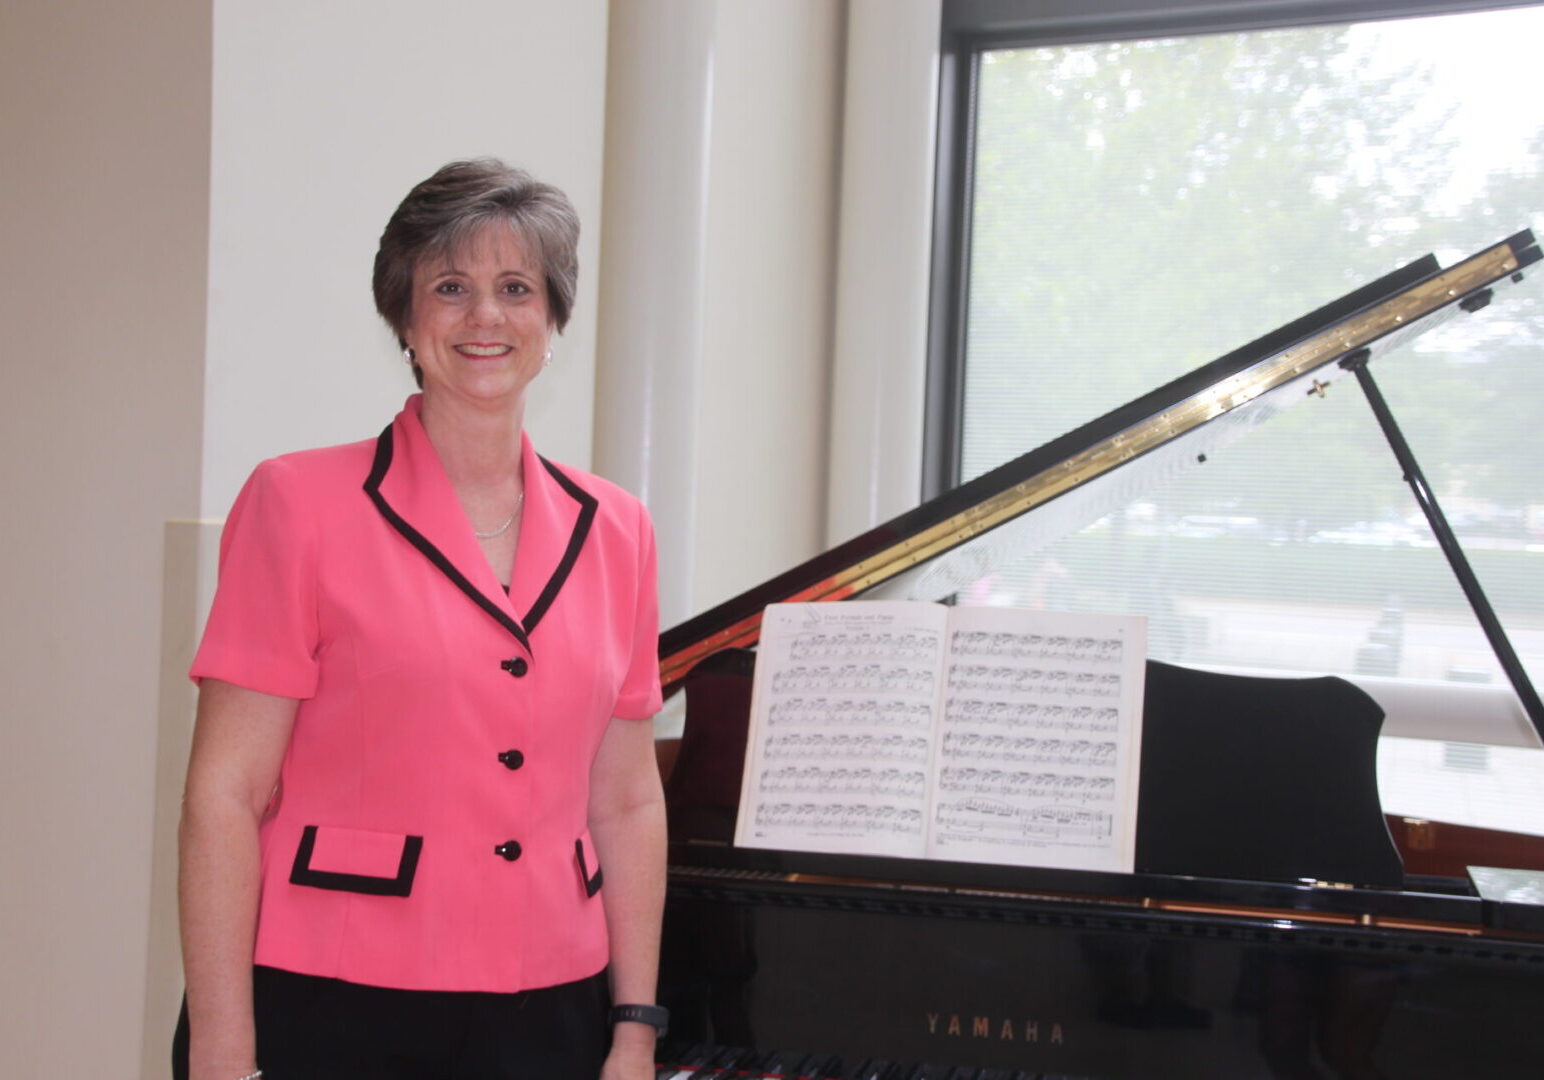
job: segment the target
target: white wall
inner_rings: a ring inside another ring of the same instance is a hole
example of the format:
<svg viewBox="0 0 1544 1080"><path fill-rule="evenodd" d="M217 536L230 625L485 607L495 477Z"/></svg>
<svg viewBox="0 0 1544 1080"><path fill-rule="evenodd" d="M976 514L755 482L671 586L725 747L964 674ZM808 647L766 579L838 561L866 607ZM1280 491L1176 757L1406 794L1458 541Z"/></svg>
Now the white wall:
<svg viewBox="0 0 1544 1080"><path fill-rule="evenodd" d="M0 4L0 237L0 322L7 408L0 429L0 537L4 640L0 661L4 698L0 793L6 852L0 895L0 1072L17 1080L134 1076L141 1043L155 767L163 522L197 512L208 201L209 13L201 0L146 0L130 5L92 0Z"/></svg>
<svg viewBox="0 0 1544 1080"><path fill-rule="evenodd" d="M175 946L174 846L177 802L194 698L178 674L186 670L211 593L220 521L246 475L260 459L290 450L375 436L415 388L389 332L372 309L370 270L378 236L395 205L412 185L452 158L492 155L521 166L566 191L586 226L580 249L581 285L573 317L528 405L527 423L544 454L584 467L590 459L607 18L605 0L552 5L533 0L475 0L457 6L454 19L429 0L343 0L325 5L293 0L217 0L214 6L207 341L200 521L168 525L155 851L142 1077L159 1077L181 985Z"/></svg>
<svg viewBox="0 0 1544 1080"><path fill-rule="evenodd" d="M488 155L501 157L566 190L584 222L579 299L568 332L555 344L555 360L533 390L527 421L545 455L585 467L590 459L607 22L606 0L466 0L451 7L425 0L263 0L215 0L210 218L208 380L205 407L203 516L220 519L253 464L278 452L375 436L414 387L390 334L374 312L369 277L378 236L393 208L410 187L449 159Z"/></svg>
<svg viewBox="0 0 1544 1080"><path fill-rule="evenodd" d="M193 699L181 677L206 597L215 527L193 519L220 517L254 462L287 449L374 435L411 387L369 300L370 259L384 218L409 185L450 157L492 153L524 165L568 191L586 224L580 305L527 416L544 451L584 466L589 463L608 5L602 0L550 4L533 0L464 3L451 10L425 0L292 2L50 0L0 6L0 231L6 246L0 302L9 411L1 432L5 548L4 781L0 785L10 868L0 881L0 1044L7 1078L163 1076L176 984L170 843Z"/></svg>

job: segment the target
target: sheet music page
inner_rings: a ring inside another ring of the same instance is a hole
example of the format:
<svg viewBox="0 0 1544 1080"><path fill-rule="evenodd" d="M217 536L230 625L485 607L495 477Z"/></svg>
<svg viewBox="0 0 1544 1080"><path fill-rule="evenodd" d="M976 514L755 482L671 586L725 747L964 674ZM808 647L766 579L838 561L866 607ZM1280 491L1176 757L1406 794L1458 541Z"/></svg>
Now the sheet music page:
<svg viewBox="0 0 1544 1080"><path fill-rule="evenodd" d="M804 851L924 857L930 767L947 615L946 608L931 603L847 601L839 603L769 605L764 614L754 681L749 736L735 840L738 846Z"/></svg>
<svg viewBox="0 0 1544 1080"><path fill-rule="evenodd" d="M950 612L929 857L1017 865L1130 872L1133 868L1146 638L1146 618L983 607L955 607Z"/></svg>

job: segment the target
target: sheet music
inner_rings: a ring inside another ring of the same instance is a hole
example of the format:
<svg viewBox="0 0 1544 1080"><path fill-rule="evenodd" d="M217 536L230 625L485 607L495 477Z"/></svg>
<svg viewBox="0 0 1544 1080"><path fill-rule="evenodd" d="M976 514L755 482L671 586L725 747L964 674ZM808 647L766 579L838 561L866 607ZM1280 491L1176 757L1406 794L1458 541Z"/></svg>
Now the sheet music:
<svg viewBox="0 0 1544 1080"><path fill-rule="evenodd" d="M1140 617L1047 613L982 607L952 609L947 645L929 854L935 858L1009 864L1131 871L1133 863L1141 701L1145 668L1145 621Z"/></svg>
<svg viewBox="0 0 1544 1080"><path fill-rule="evenodd" d="M1145 650L1145 619L996 608L951 608L923 602L851 602L770 605L763 617L735 842L739 846L1089 869L1132 870Z"/></svg>
<svg viewBox="0 0 1544 1080"><path fill-rule="evenodd" d="M769 606L764 616L752 705L752 720L735 841L739 846L919 857L924 853L930 772L947 610L932 604L844 602Z"/></svg>

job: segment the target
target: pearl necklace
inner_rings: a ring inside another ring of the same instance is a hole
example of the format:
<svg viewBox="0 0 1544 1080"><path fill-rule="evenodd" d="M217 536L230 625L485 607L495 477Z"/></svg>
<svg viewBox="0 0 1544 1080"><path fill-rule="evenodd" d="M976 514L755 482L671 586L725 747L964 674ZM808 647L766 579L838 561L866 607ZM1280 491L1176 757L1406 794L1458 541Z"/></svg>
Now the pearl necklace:
<svg viewBox="0 0 1544 1080"><path fill-rule="evenodd" d="M518 497L513 510L505 522L491 532L479 532L474 529L474 535L480 540L486 540L496 538L500 536L509 529L523 505L524 494L523 490Z"/></svg>

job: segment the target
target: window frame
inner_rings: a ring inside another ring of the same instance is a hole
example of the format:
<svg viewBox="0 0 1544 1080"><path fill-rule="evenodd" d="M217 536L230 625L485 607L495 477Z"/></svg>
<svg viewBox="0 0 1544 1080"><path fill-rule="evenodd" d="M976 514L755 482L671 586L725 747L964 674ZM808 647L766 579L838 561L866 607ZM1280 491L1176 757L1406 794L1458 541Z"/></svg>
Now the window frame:
<svg viewBox="0 0 1544 1080"><path fill-rule="evenodd" d="M981 53L996 49L1260 30L1331 23L1368 21L1540 6L1540 0L1192 0L1185 4L1169 0L941 0L931 264L927 332L921 495L933 499L961 483L966 324L969 305L969 278L976 107Z"/></svg>
<svg viewBox="0 0 1544 1080"><path fill-rule="evenodd" d="M921 487L922 499L933 499L961 484L966 330L968 310L975 124L981 54L995 49L1195 35L1452 14L1544 6L1544 0L1197 0L1182 4L1167 0L941 0L938 91L933 168L934 193L927 329ZM1423 688L1400 679L1346 675L1378 698L1389 718L1383 734L1505 746L1538 746L1537 737L1511 685Z"/></svg>

